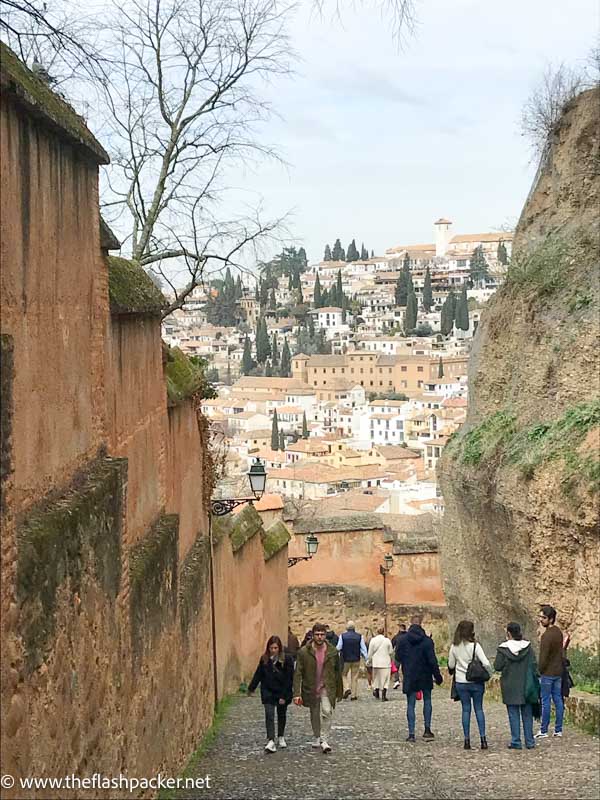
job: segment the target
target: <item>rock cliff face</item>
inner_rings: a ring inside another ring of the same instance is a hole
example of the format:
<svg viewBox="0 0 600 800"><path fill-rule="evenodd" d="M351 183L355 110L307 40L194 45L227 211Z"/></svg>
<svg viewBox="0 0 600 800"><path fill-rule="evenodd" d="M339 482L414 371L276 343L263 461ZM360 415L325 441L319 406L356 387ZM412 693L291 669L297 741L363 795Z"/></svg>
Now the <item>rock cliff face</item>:
<svg viewBox="0 0 600 800"><path fill-rule="evenodd" d="M470 370L470 399L466 426L449 442L439 471L446 507L440 540L444 584L451 624L464 617L474 619L484 641L490 648L502 634L507 620L520 621L533 637L538 603L549 602L558 608L561 623L580 647L594 646L598 640L600 572L598 510L600 420L598 343L600 298L599 279L599 89L583 92L565 111L518 224L508 280L487 308L475 341Z"/></svg>

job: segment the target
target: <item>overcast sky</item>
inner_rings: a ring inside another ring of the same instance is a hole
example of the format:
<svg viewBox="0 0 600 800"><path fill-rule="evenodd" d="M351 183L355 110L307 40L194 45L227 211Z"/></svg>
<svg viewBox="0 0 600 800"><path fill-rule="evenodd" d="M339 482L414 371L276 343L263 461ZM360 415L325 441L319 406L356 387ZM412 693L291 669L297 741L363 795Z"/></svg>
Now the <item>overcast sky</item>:
<svg viewBox="0 0 600 800"><path fill-rule="evenodd" d="M433 221L442 215L454 221L456 233L483 232L516 222L533 176L528 147L518 132L521 106L549 62L582 66L599 32L598 3L592 0L421 0L418 4L419 26L400 52L391 34L391 19L380 16L376 6L354 8L347 0L341 20L326 12L320 18L303 1L293 27L293 39L302 59L293 78L279 80L270 90L270 99L282 119L274 119L267 133L289 164L288 169L276 164L262 165L256 172L235 176L245 188L248 203L263 195L266 211L276 216L292 209L291 232L306 247L310 261L321 259L324 245L339 236L344 246L354 237L379 253L392 245L433 241Z"/></svg>

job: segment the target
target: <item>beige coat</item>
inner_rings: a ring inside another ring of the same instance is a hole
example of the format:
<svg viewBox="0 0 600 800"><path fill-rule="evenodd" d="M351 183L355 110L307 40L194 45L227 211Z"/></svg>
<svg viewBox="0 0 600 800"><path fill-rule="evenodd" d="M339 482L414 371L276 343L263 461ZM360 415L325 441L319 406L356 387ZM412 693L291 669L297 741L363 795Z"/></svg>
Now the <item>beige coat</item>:
<svg viewBox="0 0 600 800"><path fill-rule="evenodd" d="M390 668L394 650L390 639L382 634L378 634L371 639L368 650L367 666L371 666L375 669L382 668Z"/></svg>

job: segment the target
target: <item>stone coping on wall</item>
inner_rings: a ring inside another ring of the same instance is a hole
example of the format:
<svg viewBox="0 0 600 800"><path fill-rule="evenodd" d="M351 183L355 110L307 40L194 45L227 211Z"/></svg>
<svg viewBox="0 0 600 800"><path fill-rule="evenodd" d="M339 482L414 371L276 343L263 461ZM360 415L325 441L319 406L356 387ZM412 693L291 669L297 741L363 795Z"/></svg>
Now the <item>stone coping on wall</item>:
<svg viewBox="0 0 600 800"><path fill-rule="evenodd" d="M402 540L395 540L393 544L392 551L393 555L402 555L417 554L438 553L438 543L436 539L404 539Z"/></svg>
<svg viewBox="0 0 600 800"><path fill-rule="evenodd" d="M367 530L384 530L386 526L376 514L368 513L357 513L346 516L339 516L317 517L305 519L299 519L294 521L294 534L312 533L345 532Z"/></svg>
<svg viewBox="0 0 600 800"><path fill-rule="evenodd" d="M138 262L116 256L107 256L109 293L111 313L116 315L135 314L144 314L158 316L166 305L166 301L161 291L154 283Z"/></svg>
<svg viewBox="0 0 600 800"><path fill-rule="evenodd" d="M261 535L264 553L264 560L267 562L285 547L286 547L291 538L291 536L286 526L281 520L277 520L265 531L261 529Z"/></svg>
<svg viewBox="0 0 600 800"><path fill-rule="evenodd" d="M3 94L12 93L33 117L40 118L49 127L86 150L96 163L108 164L110 159L107 153L90 131L81 116L43 81L30 70L5 43L0 43L0 73Z"/></svg>

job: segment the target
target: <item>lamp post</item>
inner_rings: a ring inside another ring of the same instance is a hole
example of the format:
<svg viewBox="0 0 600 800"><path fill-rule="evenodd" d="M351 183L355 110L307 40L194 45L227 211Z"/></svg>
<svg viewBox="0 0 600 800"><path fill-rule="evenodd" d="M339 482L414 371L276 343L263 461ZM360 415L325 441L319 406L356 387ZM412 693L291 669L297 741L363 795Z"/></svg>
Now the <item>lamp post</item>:
<svg viewBox="0 0 600 800"><path fill-rule="evenodd" d="M391 554L384 554L384 564L379 566L379 571L383 578L383 591L384 613L384 628L386 637L388 633L387 597L387 593L386 578L392 567L394 562L393 558Z"/></svg>
<svg viewBox="0 0 600 800"><path fill-rule="evenodd" d="M309 560L317 553L319 543L317 538L314 534L310 534L305 537L305 542L307 554L306 556L288 557L288 569L299 562Z"/></svg>
<svg viewBox="0 0 600 800"><path fill-rule="evenodd" d="M267 474L263 463L259 458L255 458L247 474L253 495L252 497L218 499L212 500L209 515L209 562L211 609L211 624L213 645L212 652L214 692L214 705L216 710L218 702L217 648L216 639L215 586L214 575L214 547L212 531L212 516L225 516L238 506L248 503L252 504L261 498L264 493L266 486Z"/></svg>

